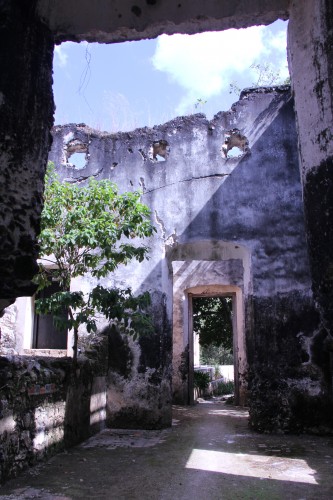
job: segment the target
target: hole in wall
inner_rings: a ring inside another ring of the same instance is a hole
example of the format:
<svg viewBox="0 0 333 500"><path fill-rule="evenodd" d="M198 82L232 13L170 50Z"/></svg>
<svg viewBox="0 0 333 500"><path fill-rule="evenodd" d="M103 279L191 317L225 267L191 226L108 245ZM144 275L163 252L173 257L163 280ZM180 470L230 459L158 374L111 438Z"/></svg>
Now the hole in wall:
<svg viewBox="0 0 333 500"><path fill-rule="evenodd" d="M236 158L240 157L245 153L238 147L234 147L230 150L229 151L227 157L230 158Z"/></svg>
<svg viewBox="0 0 333 500"><path fill-rule="evenodd" d="M225 158L233 158L241 156L245 154L250 151L249 142L246 136L239 130L239 129L235 128L226 132L224 138L224 142L221 149L222 155Z"/></svg>
<svg viewBox="0 0 333 500"><path fill-rule="evenodd" d="M69 139L74 134L70 134L67 139L68 141L65 142L64 151L64 155L65 165L68 167L74 168L78 170L84 169L87 165L89 159L88 146L87 144L78 139Z"/></svg>
<svg viewBox="0 0 333 500"><path fill-rule="evenodd" d="M72 165L75 168L79 170L83 169L86 167L87 161L86 154L82 152L76 152L68 156L68 163Z"/></svg>
<svg viewBox="0 0 333 500"><path fill-rule="evenodd" d="M154 141L152 145L149 149L148 155L150 160L155 162L159 162L166 161L167 158L170 152L170 148L168 143L166 140L160 139L162 140Z"/></svg>

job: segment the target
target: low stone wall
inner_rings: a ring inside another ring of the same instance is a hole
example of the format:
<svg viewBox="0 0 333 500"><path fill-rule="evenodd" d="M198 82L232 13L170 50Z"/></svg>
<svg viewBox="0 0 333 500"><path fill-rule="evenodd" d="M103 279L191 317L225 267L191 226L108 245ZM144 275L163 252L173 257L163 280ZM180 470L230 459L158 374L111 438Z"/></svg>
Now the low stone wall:
<svg viewBox="0 0 333 500"><path fill-rule="evenodd" d="M68 446L78 443L103 428L105 420L105 390L103 396L103 376L96 376L92 363L86 361L79 364L74 376L71 367L72 360L68 358L35 358L20 356L0 357L0 482L17 475L21 470Z"/></svg>

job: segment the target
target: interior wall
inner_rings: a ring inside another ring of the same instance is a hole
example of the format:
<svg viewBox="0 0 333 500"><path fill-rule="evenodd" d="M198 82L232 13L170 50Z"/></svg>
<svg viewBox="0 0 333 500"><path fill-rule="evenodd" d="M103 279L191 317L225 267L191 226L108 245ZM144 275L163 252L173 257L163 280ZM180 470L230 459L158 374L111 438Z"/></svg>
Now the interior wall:
<svg viewBox="0 0 333 500"><path fill-rule="evenodd" d="M316 422L323 420L323 400L329 401L327 386L330 376L329 359L332 342L332 247L332 143L332 49L331 36L333 19L331 3L313 0L284 2L259 2L209 3L195 2L183 4L186 9L184 22L174 16L175 3L168 1L170 18L157 19L167 2L151 3L148 11L143 11L144 1L122 21L122 11L113 16L104 16L105 10L98 11L91 2L86 2L78 14L75 2L39 2L6 0L2 2L1 47L2 67L7 69L1 75L1 111L0 118L1 168L4 208L1 224L1 296L8 303L13 297L33 292L30 279L35 271L36 253L35 245L41 207L42 180L50 137L49 133L52 122L53 104L51 88L52 80L52 52L54 40L85 39L107 41L139 38L170 30L199 31L205 29L234 27L272 21L278 17L290 15L289 34L289 61L295 95L300 157L308 243L313 290L320 317L320 328L316 322L311 294L305 291L307 273L305 269L292 269L289 258L285 259L283 267L289 275L295 278L288 283L294 294L291 303L296 310L301 298L307 298L312 319L302 341L309 344L308 360L316 369L316 386L310 399L322 402L308 410L309 416L315 408ZM276 293L277 301L265 302L265 294L258 294L258 290L266 290L263 272L259 280L261 264L269 261L269 252L279 247L279 240L269 233L263 246L256 246L258 280L254 284L254 296L246 305L247 324L252 325L248 332L249 349L257 363L253 376L252 392L254 396L252 420L259 429L265 407L261 393L271 374L267 372L260 384L256 377L269 351L269 343L270 319L264 328L255 326L257 319L265 316L267 308L279 310L281 328L284 332L285 300L285 277L266 281L271 293ZM120 28L107 36L97 21L103 23L106 18L112 19L117 14ZM304 405L297 403L293 410L289 400L287 415L294 415L299 422L304 414ZM298 339L300 323L294 323L291 336ZM276 408L270 410L273 428L277 423L274 415L278 409L278 397ZM263 349L259 358L254 349L257 340ZM195 238L197 228L191 227L186 237ZM279 345L280 333L273 336L273 345ZM36 15L35 6L44 10L41 18ZM296 376L312 378L310 373L299 372ZM301 352L296 341L293 347L297 355ZM294 232L294 245L301 241ZM81 33L80 22L86 26L86 31ZM161 273L167 274L165 266L160 266ZM58 21L64 11L68 17ZM295 316L302 319L302 309ZM283 272L272 265L275 273ZM286 384L282 392L291 388ZM79 29L75 29L75 18Z"/></svg>
<svg viewBox="0 0 333 500"><path fill-rule="evenodd" d="M113 377L119 386L113 394L114 401L119 401L117 394L121 394L121 404L110 408L112 422L128 421L129 415L141 415L147 426L147 415L153 415L156 423L159 419L155 406L156 398L150 398L148 388L144 397L149 402L142 413L136 391L145 379L156 388L163 387L159 413L163 423L170 417L172 361L172 327L178 314L182 318L181 299L173 306L174 262L183 262L193 276L217 262L215 270L206 284L236 286L242 289L245 308L245 337L248 368L242 385L249 387L250 420L253 427L262 430L292 430L310 426L308 416L316 404L320 409L318 415L323 415L330 378L325 360L318 356L318 317L312 297L309 264L306 248L305 230L299 167L296 146L297 141L292 98L287 87L247 90L229 112L220 112L210 122L202 114L178 118L160 126L135 130L130 133L107 134L82 126L69 125L55 128L50 159L60 166L58 171L63 179L80 183L92 175L97 179L106 178L118 183L120 191L143 189L142 200L150 207L157 234L147 243L150 247L150 260L139 265L134 263L106 278L104 284L130 285L136 293L148 289L153 297L153 313L156 324L155 338L140 342L137 354L139 361L130 379ZM185 401L185 384L177 367L186 361L186 344L180 332L173 346L173 389L175 401ZM227 133L237 126L248 141L249 148L238 158L226 158L221 150ZM67 162L64 153L69 141L90 145L86 165L82 170ZM154 143L167 142L168 152L164 161L157 161L151 153ZM93 281L87 277L82 287L90 286ZM186 288L204 284L190 281ZM148 412L149 403L155 411Z"/></svg>

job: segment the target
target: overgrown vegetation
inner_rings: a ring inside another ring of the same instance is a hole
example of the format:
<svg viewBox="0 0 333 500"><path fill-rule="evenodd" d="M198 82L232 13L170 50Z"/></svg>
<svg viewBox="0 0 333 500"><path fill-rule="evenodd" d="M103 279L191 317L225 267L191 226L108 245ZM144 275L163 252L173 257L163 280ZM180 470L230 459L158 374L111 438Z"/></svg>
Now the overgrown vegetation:
<svg viewBox="0 0 333 500"><path fill-rule="evenodd" d="M200 362L203 364L214 365L233 364L233 335L231 315L232 313L232 301L231 297L199 297L193 299L193 329L195 334L199 335L200 353Z"/></svg>
<svg viewBox="0 0 333 500"><path fill-rule="evenodd" d="M44 204L41 220L41 232L39 237L40 255L43 259L35 280L38 285L38 291L50 286L52 278L58 281L62 291L54 293L50 298L36 300L36 312L40 314L53 314L55 326L59 329L74 329L73 362L76 363L77 355L78 330L81 325L85 325L88 332L96 331L96 316L99 312L109 320L118 320L124 331L134 336L152 331L151 319L145 312L151 297L146 293L134 298L130 289L106 288L98 284L85 294L81 291L71 291L70 287L72 279L89 274L97 281L112 272L120 265L125 265L134 259L140 262L147 258L148 247L137 241L150 237L155 230L150 221L150 210L140 202L140 192L119 194L116 185L107 180L98 181L90 179L88 185L83 187L65 182L60 182L53 165L49 163L45 181Z"/></svg>
<svg viewBox="0 0 333 500"><path fill-rule="evenodd" d="M203 365L219 366L220 365L233 365L234 362L233 351L234 350L226 348L223 346L218 346L211 345L207 346L200 347L200 363Z"/></svg>
<svg viewBox="0 0 333 500"><path fill-rule="evenodd" d="M210 382L210 374L202 371L194 371L194 386L196 390L197 388L199 397L203 396L205 391L208 387Z"/></svg>
<svg viewBox="0 0 333 500"><path fill-rule="evenodd" d="M213 395L216 396L221 396L225 395L234 394L234 381L222 381L215 384L213 386Z"/></svg>

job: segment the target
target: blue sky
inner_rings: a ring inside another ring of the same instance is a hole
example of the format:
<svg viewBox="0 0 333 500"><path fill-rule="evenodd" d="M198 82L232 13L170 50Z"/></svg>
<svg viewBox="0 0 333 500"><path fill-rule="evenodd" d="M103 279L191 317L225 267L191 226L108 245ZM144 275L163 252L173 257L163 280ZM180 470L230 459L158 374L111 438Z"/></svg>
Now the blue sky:
<svg viewBox="0 0 333 500"><path fill-rule="evenodd" d="M193 35L163 35L153 40L112 44L64 43L56 47L54 59L54 92L56 107L55 124L76 123L83 122L97 129L113 132L164 123L176 116L202 111L210 118L219 111L228 110L237 97L234 93L230 94L230 82L242 88L252 85L258 78L258 72L250 67L253 63L270 64L274 71L279 71L282 82L288 75L286 53L286 22L278 21L267 27L260 26L241 30L230 30L222 32L210 32ZM198 99L208 102L195 108Z"/></svg>

